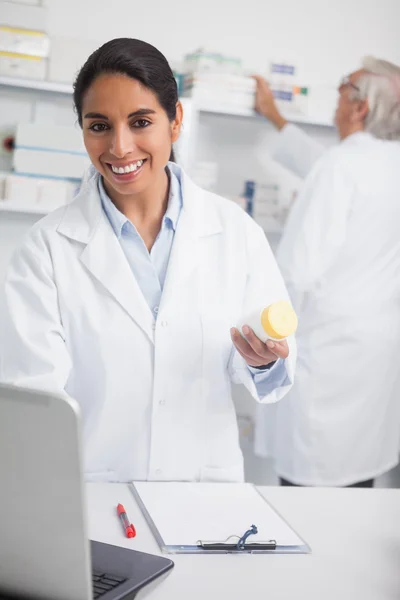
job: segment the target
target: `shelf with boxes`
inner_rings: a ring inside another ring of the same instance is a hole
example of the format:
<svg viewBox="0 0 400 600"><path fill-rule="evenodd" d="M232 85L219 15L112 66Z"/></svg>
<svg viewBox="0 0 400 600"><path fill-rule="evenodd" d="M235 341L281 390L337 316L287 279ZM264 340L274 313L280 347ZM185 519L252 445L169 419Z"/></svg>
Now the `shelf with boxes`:
<svg viewBox="0 0 400 600"><path fill-rule="evenodd" d="M47 13L46 7L41 6L32 6L24 5L14 2L5 2L0 0L0 76L15 77L37 80L45 80L47 75L50 52L50 36L46 33Z"/></svg>
<svg viewBox="0 0 400 600"><path fill-rule="evenodd" d="M206 121L206 115L217 115L224 119L262 119L254 110L256 80L244 74L239 60L211 53L197 52L186 57L185 67L180 74L175 72L184 109L184 122L180 138L175 149L179 162L192 177L200 168L196 160L196 153L202 142L200 125ZM56 191L57 186L69 188L69 179L79 180L88 161L82 142L80 131L71 127L62 131L49 123L44 134L37 130L37 125L23 126L16 139L12 162L13 173L10 172L8 189L16 209L21 212L23 206L34 206L36 212L38 200L25 202L25 198L40 198L47 188ZM294 69L285 68L273 82L278 102L283 113L289 121L325 128L331 126L330 109L333 96L331 88L312 89L295 86ZM45 105L58 102L57 95L72 96L72 85L42 80L37 80L0 75L0 86L23 89L27 96L32 92L32 103L35 99L35 92L46 94ZM210 173L210 165L204 165L200 177L206 189L213 189L207 182L215 177L215 173ZM276 218L272 215L262 214L259 218L266 223L265 227L278 232L279 225L273 227ZM48 179L53 177L64 181L40 186L36 185L34 176ZM33 127L26 140L20 133L29 131L29 127ZM69 191L59 190L60 197L69 196ZM3 209L11 210L12 206L3 204ZM260 186L258 197L262 191Z"/></svg>
<svg viewBox="0 0 400 600"><path fill-rule="evenodd" d="M278 172L267 157L263 165L257 152L257 142L263 135L273 146L274 130L265 126L266 120L255 112L255 105L257 81L247 73L240 59L224 56L217 53L200 50L186 57L182 66L181 95L191 107L191 145L194 149L190 162L189 173L198 185L227 197L236 202L276 241L282 233L285 222L297 189L298 182L294 182L289 173ZM333 116L337 95L336 86L325 84L306 86L300 71L296 66L281 61L270 63L270 72L267 78L276 102L283 116L290 122L314 127L309 133L318 137L330 137L334 133ZM246 188L242 195L238 195L243 181Z"/></svg>
<svg viewBox="0 0 400 600"><path fill-rule="evenodd" d="M191 102L196 110L201 113L209 113L234 117L261 118L254 110L251 106L244 106L240 104L227 104L210 95L201 97L194 95L184 97L186 106ZM28 91L37 92L44 92L52 94L72 95L73 90L72 85L42 80L36 80L4 76L0 76L0 86L12 88L20 88ZM317 116L310 116L288 112L283 106L283 114L290 122L326 127L333 127L333 122L329 117Z"/></svg>
<svg viewBox="0 0 400 600"><path fill-rule="evenodd" d="M65 205L71 201L75 195L79 186L79 181L52 178L37 176L31 176L18 174L2 173L0 176L0 212L5 213L23 213L37 215L44 215L61 206Z"/></svg>
<svg viewBox="0 0 400 600"><path fill-rule="evenodd" d="M205 102L196 102L195 100L194 105L200 113L214 114L231 117L263 118L251 108L233 107L227 107L222 104L209 103ZM327 127L332 128L333 124L332 120L321 117L310 117L299 114L289 114L282 111L285 118L289 121L295 123L313 126Z"/></svg>
<svg viewBox="0 0 400 600"><path fill-rule="evenodd" d="M30 91L35 91L52 93L57 94L72 95L73 90L72 85L44 80L38 80L0 75L0 86L12 88L18 88Z"/></svg>
<svg viewBox="0 0 400 600"><path fill-rule="evenodd" d="M87 167L90 163L83 144L81 133L78 128L30 123L20 123L15 129L15 146L12 155L12 172L2 174L3 189L0 193L0 211L5 212L25 212L35 214L44 214L71 200ZM216 163L199 162L195 160L195 151L199 143L199 124L201 117L201 109L189 98L183 98L185 121L180 140L175 149L179 162L201 187L217 192L216 181L218 177L218 167ZM254 214L247 210L270 233L279 233L281 227L280 218L276 216L277 211L275 196L272 201L271 190L267 191L267 186L257 185L256 189ZM262 194L270 199L261 203ZM271 203L271 214L268 207Z"/></svg>
<svg viewBox="0 0 400 600"><path fill-rule="evenodd" d="M258 117L254 110L256 90L256 80L247 73L240 59L201 49L186 56L182 66L182 74L179 80L181 95L190 98L196 105L200 112L243 117ZM287 120L298 123L328 127L333 125L333 113L337 95L335 86L322 84L310 86L304 86L297 67L281 61L270 63L269 75L267 77L278 107Z"/></svg>
<svg viewBox="0 0 400 600"><path fill-rule="evenodd" d="M15 135L15 145L12 155L12 172L4 172L1 176L0 210L8 212L25 212L35 214L44 214L72 200L79 186L83 175L90 162L83 144L81 132L73 127L49 125L44 125L37 123L21 123L16 126Z"/></svg>

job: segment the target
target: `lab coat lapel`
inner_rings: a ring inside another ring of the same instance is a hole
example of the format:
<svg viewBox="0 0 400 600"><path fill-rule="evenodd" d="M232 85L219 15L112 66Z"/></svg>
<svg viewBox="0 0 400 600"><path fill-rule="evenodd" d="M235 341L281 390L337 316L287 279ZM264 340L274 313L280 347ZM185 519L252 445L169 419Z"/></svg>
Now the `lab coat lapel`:
<svg viewBox="0 0 400 600"><path fill-rule="evenodd" d="M153 316L133 273L117 238L105 216L99 223L94 235L81 255L81 260L89 270L113 296L132 319L139 325L152 341L154 336L152 327L154 320Z"/></svg>
<svg viewBox="0 0 400 600"><path fill-rule="evenodd" d="M154 334L153 327L154 319L151 311L132 272L118 239L102 209L96 184L87 184L77 198L67 209L65 216L58 229L60 233L85 244L80 259L93 276L101 283L127 313L148 336L154 342Z"/></svg>

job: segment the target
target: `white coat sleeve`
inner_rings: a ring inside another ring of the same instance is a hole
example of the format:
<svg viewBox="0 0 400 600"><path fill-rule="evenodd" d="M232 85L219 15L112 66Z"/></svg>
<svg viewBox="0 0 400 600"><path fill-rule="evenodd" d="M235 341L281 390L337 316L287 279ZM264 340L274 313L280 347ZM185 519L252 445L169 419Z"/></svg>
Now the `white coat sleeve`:
<svg viewBox="0 0 400 600"><path fill-rule="evenodd" d="M271 146L270 139L263 141L259 149L258 154L260 159L267 154L270 154L272 158L299 177L304 178L308 175L314 165L322 155L325 149L324 146L312 138L301 129L293 124L288 124L279 132L276 143Z"/></svg>
<svg viewBox="0 0 400 600"><path fill-rule="evenodd" d="M54 279L51 258L43 241L30 239L14 256L9 267L5 283L5 309L2 319L3 334L0 341L0 378L2 382L30 388L46 390L63 394L71 368L71 360L65 342L65 337L59 311L57 288Z"/></svg>
<svg viewBox="0 0 400 600"><path fill-rule="evenodd" d="M248 270L247 283L243 308L243 315L248 313L255 309L289 297L282 277L271 249L263 231L251 218L246 215L247 223L247 252ZM276 402L283 398L293 384L296 359L296 346L294 336L288 339L289 349L289 357L285 360L280 361L267 373L275 383L271 386L265 385L265 380L262 386L257 386L257 382L251 372L247 364L237 351L233 348L230 363L230 374L233 382L244 384L254 398L259 402L268 403ZM267 394L260 396L260 389L269 389Z"/></svg>
<svg viewBox="0 0 400 600"><path fill-rule="evenodd" d="M334 153L330 153L319 162L306 181L304 187L290 213L286 225L277 253L277 259L295 309L301 319L302 307L308 293L316 291L319 281L333 264L345 241L349 216L351 215L352 202L355 192L354 184L343 168L336 159Z"/></svg>

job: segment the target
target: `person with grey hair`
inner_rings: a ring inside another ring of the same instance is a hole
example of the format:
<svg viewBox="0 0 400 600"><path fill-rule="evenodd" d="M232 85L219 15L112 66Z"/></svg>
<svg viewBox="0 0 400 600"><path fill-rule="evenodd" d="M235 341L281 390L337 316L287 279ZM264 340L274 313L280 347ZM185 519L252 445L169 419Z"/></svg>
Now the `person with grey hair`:
<svg viewBox="0 0 400 600"><path fill-rule="evenodd" d="M398 364L400 339L400 68L388 62L369 57L364 59L362 68L343 78L340 83L335 122L341 143L326 151L296 126L288 123L279 111L266 81L257 76L256 110L272 122L280 132L275 158L306 181L290 212L277 253L277 259L299 319L297 377L293 388L283 401L269 410L261 408L256 428L255 449L257 455L272 454L281 485L373 487L374 479L398 464L400 435L400 370Z"/></svg>

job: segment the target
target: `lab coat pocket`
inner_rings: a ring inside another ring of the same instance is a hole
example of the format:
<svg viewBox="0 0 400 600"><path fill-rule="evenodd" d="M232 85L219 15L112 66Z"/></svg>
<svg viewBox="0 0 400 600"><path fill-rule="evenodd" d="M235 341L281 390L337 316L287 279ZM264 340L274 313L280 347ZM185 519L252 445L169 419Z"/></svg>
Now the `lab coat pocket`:
<svg viewBox="0 0 400 600"><path fill-rule="evenodd" d="M202 468L200 474L200 482L229 482L233 483L238 482L244 482L244 471L243 458L238 462L233 465L224 467L211 467L207 466Z"/></svg>

